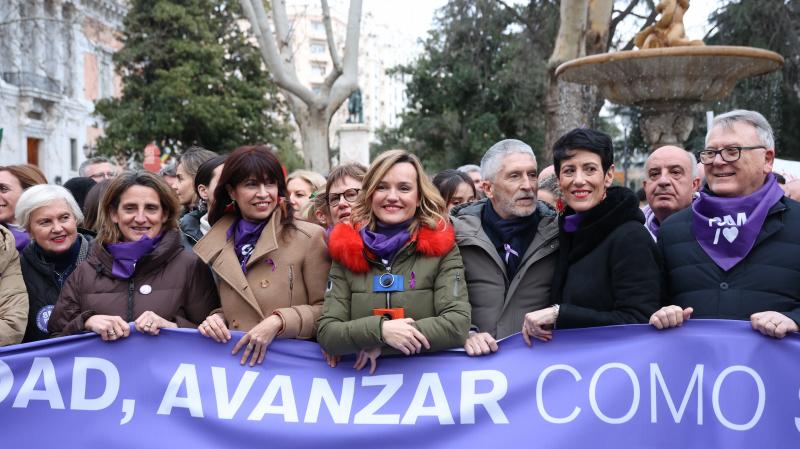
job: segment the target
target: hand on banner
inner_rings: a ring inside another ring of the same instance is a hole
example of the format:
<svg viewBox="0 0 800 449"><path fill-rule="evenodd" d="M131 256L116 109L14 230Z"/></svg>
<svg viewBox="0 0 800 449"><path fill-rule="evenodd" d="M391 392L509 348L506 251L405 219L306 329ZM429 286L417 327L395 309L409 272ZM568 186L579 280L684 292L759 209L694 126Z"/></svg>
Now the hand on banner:
<svg viewBox="0 0 800 449"><path fill-rule="evenodd" d="M423 346L427 349L430 349L430 345L426 337L415 327L410 324L415 321L411 318L403 318L405 319L388 320L382 321L382 337L385 343L407 355L420 353Z"/></svg>
<svg viewBox="0 0 800 449"><path fill-rule="evenodd" d="M262 321L245 334L236 344L231 352L235 356L243 346L245 348L239 364L244 365L250 356L250 367L262 363L266 354L267 348L277 335L282 327L282 321L280 317L273 314Z"/></svg>
<svg viewBox="0 0 800 449"><path fill-rule="evenodd" d="M778 312L772 311L765 311L751 315L751 324L753 329L764 335L780 339L785 337L790 332L798 332L798 325L790 318Z"/></svg>
<svg viewBox="0 0 800 449"><path fill-rule="evenodd" d="M498 351L498 346L496 341L489 333L483 332L471 332L465 343L464 348L466 352L469 356L477 356L486 355Z"/></svg>
<svg viewBox="0 0 800 449"><path fill-rule="evenodd" d="M336 367L341 358L340 356L329 355L325 350L320 348L324 358L329 366L329 367L334 368Z"/></svg>
<svg viewBox="0 0 800 449"><path fill-rule="evenodd" d="M232 338L229 330L225 323L224 314L220 312L209 316L198 326L198 330L203 336L212 338L219 343L227 343Z"/></svg>
<svg viewBox="0 0 800 449"><path fill-rule="evenodd" d="M547 307L547 308L528 313L525 316L522 329L522 335L525 342L529 347L532 346L532 342L531 337L534 337L542 341L547 342L553 338L552 328L556 318L556 313L553 307Z"/></svg>
<svg viewBox="0 0 800 449"><path fill-rule="evenodd" d="M124 338L130 336L130 329L128 323L118 316L100 315L94 315L84 322L84 328L100 335L103 341L114 341L120 338Z"/></svg>
<svg viewBox="0 0 800 449"><path fill-rule="evenodd" d="M381 353L381 349L379 347L366 350L362 350L358 353L354 368L359 371L365 366L368 361L370 362L370 368L369 373L371 376L375 372L377 365L377 359Z"/></svg>
<svg viewBox="0 0 800 449"><path fill-rule="evenodd" d="M669 305L661 308L652 315L649 321L650 324L658 329L665 329L682 326L683 322L688 320L693 312L693 308L689 307L685 309L675 305Z"/></svg>
<svg viewBox="0 0 800 449"><path fill-rule="evenodd" d="M138 332L145 333L152 335L158 335L161 328L176 328L178 327L176 323L166 320L155 313L151 311L144 311L134 322L135 328Z"/></svg>

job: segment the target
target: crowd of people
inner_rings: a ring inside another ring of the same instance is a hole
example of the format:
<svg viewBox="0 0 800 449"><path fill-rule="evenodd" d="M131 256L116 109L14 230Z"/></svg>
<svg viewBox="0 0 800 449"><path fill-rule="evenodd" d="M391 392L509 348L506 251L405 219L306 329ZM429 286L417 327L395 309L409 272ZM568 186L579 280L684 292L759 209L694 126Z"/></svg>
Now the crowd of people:
<svg viewBox="0 0 800 449"><path fill-rule="evenodd" d="M154 336L163 328L196 327L201 335L223 344L232 340L231 331L242 331L231 351L243 364L261 364L275 338L316 339L327 364L335 367L344 355L355 355L355 368L375 370L380 357L462 348L472 357L498 351L498 340L520 332L527 345L553 340L557 329L648 323L658 329L677 328L691 318L747 320L757 332L778 339L798 330L800 317L800 223L800 206L771 171L776 152L771 125L758 112L738 110L714 118L703 149L694 154L673 145L656 149L647 159L644 208L632 190L614 185L614 151L611 138L603 132L579 127L565 134L554 144L552 164L540 170L533 149L522 141L507 138L490 147L478 165L468 165L429 176L417 156L403 150L385 151L368 168L353 162L334 167L326 177L304 169L288 174L267 146L243 146L224 156L196 146L180 156L175 167L158 173L122 171L106 158L90 158L64 187L49 184L36 166L0 166L0 346L92 331L109 343L129 336L131 330Z"/></svg>

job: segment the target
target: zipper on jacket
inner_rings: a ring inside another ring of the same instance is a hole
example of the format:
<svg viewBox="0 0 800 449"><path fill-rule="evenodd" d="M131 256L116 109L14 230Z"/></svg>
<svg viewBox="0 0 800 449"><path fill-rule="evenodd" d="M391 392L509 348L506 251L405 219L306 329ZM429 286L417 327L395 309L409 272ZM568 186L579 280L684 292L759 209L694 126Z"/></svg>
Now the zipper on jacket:
<svg viewBox="0 0 800 449"><path fill-rule="evenodd" d="M456 299L459 295L459 291L460 277L461 279L460 273L457 273L456 276L453 289L453 295Z"/></svg>
<svg viewBox="0 0 800 449"><path fill-rule="evenodd" d="M133 312L134 290L134 282L132 277L129 281L128 296L127 318L127 322L133 321Z"/></svg>
<svg viewBox="0 0 800 449"><path fill-rule="evenodd" d="M294 279L293 268L293 264L289 264L289 279L290 299L290 307L293 303L293 283Z"/></svg>

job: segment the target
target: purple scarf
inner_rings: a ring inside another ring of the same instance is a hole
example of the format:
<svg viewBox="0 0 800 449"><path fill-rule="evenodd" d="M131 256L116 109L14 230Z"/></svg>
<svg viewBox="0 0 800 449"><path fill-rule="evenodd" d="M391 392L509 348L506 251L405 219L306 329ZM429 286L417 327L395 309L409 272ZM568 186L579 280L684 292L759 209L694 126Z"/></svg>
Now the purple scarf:
<svg viewBox="0 0 800 449"><path fill-rule="evenodd" d="M360 234L366 247L382 260L391 262L395 255L408 241L410 237L408 227L413 219L397 224L387 225L377 221L375 232L369 230L365 227L360 230Z"/></svg>
<svg viewBox="0 0 800 449"><path fill-rule="evenodd" d="M20 252L26 247L30 240L28 233L13 224L6 224L7 229L11 232L14 237L16 249Z"/></svg>
<svg viewBox="0 0 800 449"><path fill-rule="evenodd" d="M229 239L233 234L234 238L234 246L235 252L244 273L247 273L246 265L266 224L269 220L255 222L247 220L243 218L239 218L228 230L226 239Z"/></svg>
<svg viewBox="0 0 800 449"><path fill-rule="evenodd" d="M577 213L564 217L564 223L563 230L568 233L574 233L579 229L580 225L585 217L582 213Z"/></svg>
<svg viewBox="0 0 800 449"><path fill-rule="evenodd" d="M113 258L112 275L120 279L128 279L132 277L134 273L136 264L140 258L149 253L159 244L164 234L162 234L151 240L148 236L144 236L138 241L108 244L104 245Z"/></svg>
<svg viewBox="0 0 800 449"><path fill-rule="evenodd" d="M654 239L657 239L660 228L660 224L655 216L654 212L652 210L648 204L642 210L645 216L645 226L646 228Z"/></svg>
<svg viewBox="0 0 800 449"><path fill-rule="evenodd" d="M702 248L717 265L725 271L729 270L744 258L751 250L766 219L769 209L784 196L784 192L777 183L773 175L769 173L763 186L748 196L732 198L719 197L702 190L699 199L692 204L693 218L693 231L696 239Z"/></svg>

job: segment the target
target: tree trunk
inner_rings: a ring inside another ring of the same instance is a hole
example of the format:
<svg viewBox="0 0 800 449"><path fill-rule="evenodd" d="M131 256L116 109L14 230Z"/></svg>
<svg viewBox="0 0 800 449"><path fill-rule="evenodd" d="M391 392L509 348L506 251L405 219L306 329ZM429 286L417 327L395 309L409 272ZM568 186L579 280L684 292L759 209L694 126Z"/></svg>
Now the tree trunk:
<svg viewBox="0 0 800 449"><path fill-rule="evenodd" d="M553 52L549 61L549 80L546 101L547 117L545 143L541 165L549 165L552 161L552 147L556 140L565 133L577 127L595 127L596 117L603 103L596 88L560 81L555 76L555 69L564 62L590 54L606 52L613 0L562 0L560 8L560 25Z"/></svg>
<svg viewBox="0 0 800 449"><path fill-rule="evenodd" d="M330 116L325 117L324 112L320 112L316 114L309 114L306 120L301 124L299 123L306 168L319 173L328 173L330 169L329 148L329 131Z"/></svg>

